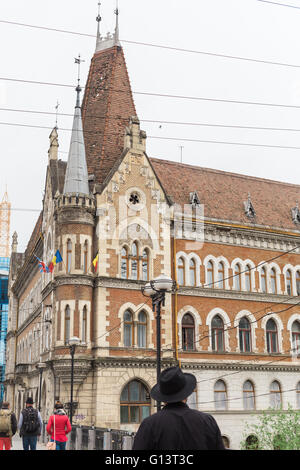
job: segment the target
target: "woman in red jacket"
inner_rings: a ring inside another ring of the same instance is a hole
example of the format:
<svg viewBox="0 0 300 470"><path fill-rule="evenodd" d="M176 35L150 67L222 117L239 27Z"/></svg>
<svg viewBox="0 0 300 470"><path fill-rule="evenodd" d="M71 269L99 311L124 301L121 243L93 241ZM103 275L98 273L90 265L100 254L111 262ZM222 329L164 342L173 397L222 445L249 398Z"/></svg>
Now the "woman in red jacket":
<svg viewBox="0 0 300 470"><path fill-rule="evenodd" d="M56 442L56 450L65 450L67 439L68 441L67 435L72 429L69 419L64 410L63 406L60 402L56 402L54 414L50 416L46 429L47 433L51 435L51 442Z"/></svg>

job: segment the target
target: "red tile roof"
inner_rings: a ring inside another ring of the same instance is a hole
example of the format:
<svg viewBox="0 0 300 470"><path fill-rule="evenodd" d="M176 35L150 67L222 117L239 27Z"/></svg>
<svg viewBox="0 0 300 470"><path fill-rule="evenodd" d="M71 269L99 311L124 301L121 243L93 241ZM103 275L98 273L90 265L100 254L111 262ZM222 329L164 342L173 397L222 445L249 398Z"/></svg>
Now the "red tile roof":
<svg viewBox="0 0 300 470"><path fill-rule="evenodd" d="M196 191L200 199L200 203L204 205L204 214L206 218L226 220L246 224L254 223L260 225L288 229L300 230L300 225L296 225L292 219L291 209L296 206L296 201L300 199L300 185L286 183L222 171L151 158L150 160L157 175L167 194L172 198L173 202L180 204L189 204L189 194ZM246 216L244 205L248 198L248 193L250 193L252 203L257 217L252 221Z"/></svg>
<svg viewBox="0 0 300 470"><path fill-rule="evenodd" d="M82 105L82 115L88 171L89 175L94 174L96 183L101 184L106 177L116 161L122 153L124 146L125 127L129 124L130 117L136 115L135 106L133 100L129 78L122 48L115 45L114 47L101 51L95 54L92 59L84 97Z"/></svg>

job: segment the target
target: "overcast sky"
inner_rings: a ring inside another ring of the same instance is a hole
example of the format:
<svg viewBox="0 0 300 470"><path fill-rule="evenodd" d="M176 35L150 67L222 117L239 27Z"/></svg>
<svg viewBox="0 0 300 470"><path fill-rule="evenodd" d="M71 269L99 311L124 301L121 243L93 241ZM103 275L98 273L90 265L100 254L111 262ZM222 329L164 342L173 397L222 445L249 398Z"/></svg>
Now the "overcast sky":
<svg viewBox="0 0 300 470"><path fill-rule="evenodd" d="M268 147L153 139L149 137L166 137L277 146L300 147L300 0L276 0L299 8L287 8L255 0L119 0L121 38L133 91L215 99L291 105L291 107L267 106L210 101L147 96L134 93L135 103L141 126L148 133L147 152L150 157L180 161L182 145L184 163L299 184L300 150ZM55 126L55 115L44 115L7 111L1 108L22 110L54 112L57 99L60 104L59 113L73 113L75 102L75 91L70 87L49 86L5 81L0 79L0 135L1 139L0 176L0 199L2 199L6 183L12 207L11 234L16 230L19 236L19 251L24 251L39 212L15 210L20 209L41 209L48 155L50 129L9 126L2 123L12 123L51 127ZM41 81L76 86L77 70L73 59L80 53L85 61L82 65L82 85L84 85L95 46L95 37L55 32L8 24L0 22L1 64L1 78ZM9 21L96 35L97 0L15 0L1 3L0 20ZM225 58L209 55L131 44L124 41L134 41L197 51L290 64L298 67L284 66ZM297 131L260 130L152 123L147 123L142 120L151 120L224 125L299 129ZM101 0L102 32L113 31L115 0ZM71 132L59 130L60 158L66 160ZM73 118L58 116L58 128L71 128Z"/></svg>

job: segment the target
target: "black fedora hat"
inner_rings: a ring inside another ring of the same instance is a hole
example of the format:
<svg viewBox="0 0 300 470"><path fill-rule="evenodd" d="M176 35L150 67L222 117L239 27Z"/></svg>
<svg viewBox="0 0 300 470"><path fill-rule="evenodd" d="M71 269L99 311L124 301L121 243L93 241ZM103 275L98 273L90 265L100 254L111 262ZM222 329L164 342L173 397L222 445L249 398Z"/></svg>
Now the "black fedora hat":
<svg viewBox="0 0 300 470"><path fill-rule="evenodd" d="M26 401L26 404L33 404L33 400L32 397L28 397Z"/></svg>
<svg viewBox="0 0 300 470"><path fill-rule="evenodd" d="M163 371L160 376L157 384L152 388L150 393L151 397L158 401L162 401L168 403L174 403L182 400L188 397L195 390L196 386L196 377L192 374L187 373L183 373L181 369L177 366L168 368Z"/></svg>

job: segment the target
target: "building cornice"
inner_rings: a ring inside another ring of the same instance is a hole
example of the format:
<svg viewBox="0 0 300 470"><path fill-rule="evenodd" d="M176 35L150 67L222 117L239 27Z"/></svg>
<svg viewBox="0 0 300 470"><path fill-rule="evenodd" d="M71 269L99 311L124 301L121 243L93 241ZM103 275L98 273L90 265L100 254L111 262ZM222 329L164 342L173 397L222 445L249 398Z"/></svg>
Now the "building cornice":
<svg viewBox="0 0 300 470"><path fill-rule="evenodd" d="M244 364L238 363L211 363L207 362L203 363L185 362L181 360L181 368L189 370L221 370L244 371L260 371L289 372L300 372L300 365L287 365L289 364L280 365L255 363L248 363Z"/></svg>

